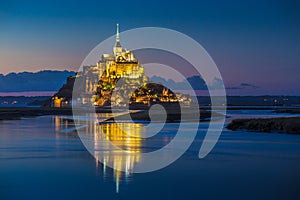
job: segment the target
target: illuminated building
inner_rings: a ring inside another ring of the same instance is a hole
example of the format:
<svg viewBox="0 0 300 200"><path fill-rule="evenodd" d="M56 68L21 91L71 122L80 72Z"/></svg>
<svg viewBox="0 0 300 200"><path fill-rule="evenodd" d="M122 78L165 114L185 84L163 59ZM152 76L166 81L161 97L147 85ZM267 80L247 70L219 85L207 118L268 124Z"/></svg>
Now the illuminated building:
<svg viewBox="0 0 300 200"><path fill-rule="evenodd" d="M141 66L138 60L134 55L132 51L125 50L122 46L120 41L119 26L117 23L116 41L111 54L103 54L95 65L88 66L84 66L82 72L78 72L74 77L69 78L66 85L73 85L75 79L81 79L83 88L80 94L80 100L76 100L76 104L79 102L83 104L91 104L95 106L112 106L123 107L128 104L133 105L141 104L149 106L154 103L176 103L180 102L186 105L190 105L191 98L187 95L173 93L171 90L159 84L150 82L148 77L145 75L143 66ZM63 94L65 92L58 92L58 98L63 98L63 101L70 101L72 96L67 87L67 96ZM54 107L60 103L54 103L54 101L58 101L54 96L53 102ZM68 107L71 103L63 105ZM134 87L135 91L131 91Z"/></svg>
<svg viewBox="0 0 300 200"><path fill-rule="evenodd" d="M52 108L53 107L58 108L62 107L62 104L63 98L59 98L56 96L52 98L53 104Z"/></svg>
<svg viewBox="0 0 300 200"><path fill-rule="evenodd" d="M120 98L111 100L111 94L118 80L121 78L125 81L124 87L138 87L142 82L146 82L147 78L144 74L144 68L140 65L138 61L135 57L133 53L122 48L120 41L119 29L119 25L117 23L117 29L116 40L115 45L113 49L113 54L103 54L99 62L97 62L95 66L85 66L83 69L83 74L85 78L85 95L83 99L83 103L93 103L91 104L102 106L109 102L113 104L120 104L123 99L120 95Z"/></svg>

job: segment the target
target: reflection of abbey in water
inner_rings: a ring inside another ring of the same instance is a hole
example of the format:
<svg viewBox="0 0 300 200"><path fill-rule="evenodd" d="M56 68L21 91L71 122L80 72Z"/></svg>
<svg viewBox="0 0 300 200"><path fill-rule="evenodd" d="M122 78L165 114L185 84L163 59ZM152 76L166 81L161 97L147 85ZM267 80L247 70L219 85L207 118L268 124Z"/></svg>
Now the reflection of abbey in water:
<svg viewBox="0 0 300 200"><path fill-rule="evenodd" d="M112 170L107 166L114 166L114 169L127 169L123 172L117 170L113 170L113 176L115 180L116 184L116 192L119 192L119 186L122 181L126 181L128 180L135 165L135 164L140 162L140 156L142 145L142 139L139 137L131 137L123 131L127 130L136 136L141 135L144 130L144 125L137 123L110 123L99 125L95 124L94 120L82 122L86 125L85 132L89 135L93 136L94 148L95 152L94 153L96 160L96 165L97 169L101 170L103 174L103 178L109 176L108 170ZM75 138L74 134L66 133L63 131L65 130L73 129L74 123L68 119L60 118L59 116L55 116L53 119L56 135L56 137L66 137ZM110 141L115 145L121 148L127 152L126 154L117 154L114 152L107 151L103 151L104 147L99 144L99 140L105 140L103 139ZM99 161L101 157L102 165ZM100 115L106 115L105 113Z"/></svg>
<svg viewBox="0 0 300 200"><path fill-rule="evenodd" d="M116 192L119 193L119 186L120 182L125 181L129 178L136 163L140 163L140 156L142 144L141 138L137 137L131 137L122 130L128 130L135 133L136 136L141 135L141 131L143 131L143 125L135 123L122 123L118 124L114 123L110 123L108 124L104 124L100 126L94 126L93 130L88 131L94 131L94 150L95 148L94 157L95 155L97 166L101 157L102 159L103 174L105 175L106 171L109 168L106 166L113 166L114 170L113 171L116 184ZM97 143L99 142L97 141L105 139L103 137L107 140L113 143L113 145L117 146L127 152L126 154L119 154L115 152L107 151L104 152L103 149L111 149L108 147L106 148ZM115 169L125 169L124 173Z"/></svg>
<svg viewBox="0 0 300 200"><path fill-rule="evenodd" d="M76 77L70 77L66 85L56 94L52 98L54 107L62 107L70 105L72 93L73 92L67 91L68 87L67 84L72 85L75 78L82 79L83 86L81 96L78 103L87 104L92 104L96 106L126 106L127 103L132 104L137 104L150 105L153 103L176 103L180 102L186 105L190 105L191 99L188 95L179 94L175 94L167 88L157 83L149 83L149 79L144 73L144 68L139 63L133 52L123 49L120 42L119 27L117 24L116 42L113 50L113 54L103 54L99 62L91 66L84 66L82 72L77 73ZM134 92L130 90L133 88L137 88ZM113 91L115 95L111 96ZM118 81L118 88L116 86ZM129 98L131 100L125 100Z"/></svg>

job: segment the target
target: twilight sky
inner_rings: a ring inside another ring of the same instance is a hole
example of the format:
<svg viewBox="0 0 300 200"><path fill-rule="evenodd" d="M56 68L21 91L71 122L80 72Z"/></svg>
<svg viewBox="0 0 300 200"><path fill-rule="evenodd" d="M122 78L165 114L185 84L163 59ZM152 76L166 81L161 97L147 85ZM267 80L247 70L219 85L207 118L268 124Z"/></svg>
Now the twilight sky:
<svg viewBox="0 0 300 200"><path fill-rule="evenodd" d="M300 95L300 2L296 0L268 1L230 1L183 1L177 0L167 1L159 0L143 1L139 0L123 1L116 0L96 1L64 1L54 0L50 1L32 0L25 1L7 0L0 0L0 74L6 74L10 72L35 71L48 69L69 70L77 70L85 56L100 42L115 33L115 24L120 22L122 31L137 27L152 26L170 28L186 34L196 40L205 48L215 61L222 75L229 94L253 95L258 94L277 94Z"/></svg>

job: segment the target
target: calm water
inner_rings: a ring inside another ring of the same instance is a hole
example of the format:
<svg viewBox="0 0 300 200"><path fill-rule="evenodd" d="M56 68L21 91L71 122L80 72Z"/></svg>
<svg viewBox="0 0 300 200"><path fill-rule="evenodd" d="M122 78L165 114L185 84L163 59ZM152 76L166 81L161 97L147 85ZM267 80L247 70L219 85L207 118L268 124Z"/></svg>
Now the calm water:
<svg viewBox="0 0 300 200"><path fill-rule="evenodd" d="M197 137L187 152L178 160L170 166L155 172L139 174L122 173L111 169L96 161L87 151L74 131L72 122L57 116L46 116L37 118L30 118L17 121L4 121L0 123L0 199L120 199L128 199L132 200L139 199L300 199L300 135L295 135L241 132L233 132L224 130L219 141L211 153L203 159L198 159L198 152L202 142L203 135L207 127L208 123L201 123ZM171 140L176 132L178 124L167 124L162 134L150 142L134 141L134 150L146 151L161 147ZM233 118L257 116L272 116L277 115L271 111L255 111L230 111L228 121ZM118 165L126 164L133 165L128 159L118 158L109 158ZM123 124L128 128L134 131L143 129L144 124ZM103 130L114 129L115 124L105 124ZM130 159L138 163L138 157ZM117 138L112 138L117 142Z"/></svg>

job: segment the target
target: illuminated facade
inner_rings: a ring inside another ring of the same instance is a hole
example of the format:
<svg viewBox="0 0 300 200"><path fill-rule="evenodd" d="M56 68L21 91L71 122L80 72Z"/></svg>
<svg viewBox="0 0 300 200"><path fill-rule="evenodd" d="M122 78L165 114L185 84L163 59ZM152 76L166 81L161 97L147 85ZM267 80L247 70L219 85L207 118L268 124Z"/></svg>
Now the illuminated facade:
<svg viewBox="0 0 300 200"><path fill-rule="evenodd" d="M51 106L57 108L58 108L62 107L61 102L62 104L63 98L59 98L56 96L52 98L53 105Z"/></svg>
<svg viewBox="0 0 300 200"><path fill-rule="evenodd" d="M144 74L144 68L140 65L138 61L135 57L133 53L122 48L120 41L119 29L119 25L117 23L117 29L116 40L115 45L113 49L113 54L103 54L99 62L97 62L95 66L85 66L83 69L83 75L85 78L85 95L82 100L83 103L91 103L97 106L102 106L106 104L120 104L123 99L121 96L117 99L111 99L111 94L116 85L117 81L121 78L125 81L124 87L132 87L139 86L143 82L147 81L147 77Z"/></svg>
<svg viewBox="0 0 300 200"><path fill-rule="evenodd" d="M62 98L60 98L56 96L55 96L53 97L52 98L52 106L50 107L58 108L65 107L69 106L69 104L68 100L64 100L66 99L61 97Z"/></svg>

